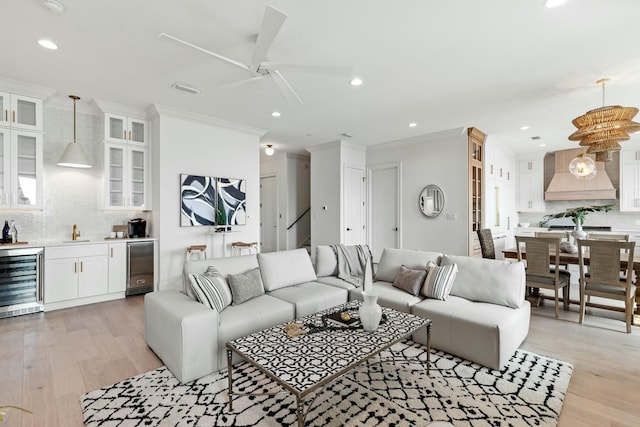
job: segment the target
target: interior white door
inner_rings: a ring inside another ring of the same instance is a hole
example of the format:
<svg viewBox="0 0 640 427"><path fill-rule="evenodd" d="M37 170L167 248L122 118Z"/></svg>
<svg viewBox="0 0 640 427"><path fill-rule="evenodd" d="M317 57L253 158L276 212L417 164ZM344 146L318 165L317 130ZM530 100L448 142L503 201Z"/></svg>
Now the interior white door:
<svg viewBox="0 0 640 427"><path fill-rule="evenodd" d="M365 194L364 169L351 166L345 166L344 180L343 203L344 208L343 213L344 222L343 239L343 243L347 245L366 244L365 223Z"/></svg>
<svg viewBox="0 0 640 427"><path fill-rule="evenodd" d="M399 211L400 203L399 184L399 169L397 165L387 167L373 168L370 171L369 188L370 200L371 246L372 255L375 262L379 261L382 251L385 247L394 248L400 248Z"/></svg>
<svg viewBox="0 0 640 427"><path fill-rule="evenodd" d="M261 178L260 185L260 194L261 236L261 252L273 252L278 250L278 235L277 190L277 180L275 176Z"/></svg>

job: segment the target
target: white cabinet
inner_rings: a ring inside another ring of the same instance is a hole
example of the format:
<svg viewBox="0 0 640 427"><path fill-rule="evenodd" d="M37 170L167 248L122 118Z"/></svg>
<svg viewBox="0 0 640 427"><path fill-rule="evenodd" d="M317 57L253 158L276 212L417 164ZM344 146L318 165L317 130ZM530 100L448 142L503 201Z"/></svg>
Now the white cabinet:
<svg viewBox="0 0 640 427"><path fill-rule="evenodd" d="M107 209L126 210L151 210L150 195L149 151L145 148L135 147L128 145L105 143L105 205Z"/></svg>
<svg viewBox="0 0 640 427"><path fill-rule="evenodd" d="M45 248L45 272L44 285L45 293L44 298L45 304L71 300L79 298L91 297L108 293L108 270L107 245L102 244L90 245L81 244L77 246L53 246Z"/></svg>
<svg viewBox="0 0 640 427"><path fill-rule="evenodd" d="M148 121L109 113L104 113L104 140L108 142L128 143L140 146L147 146L149 142L148 139L148 131L149 125Z"/></svg>
<svg viewBox="0 0 640 427"><path fill-rule="evenodd" d="M0 126L10 127L14 129L19 129L37 131L42 131L43 127L43 103L41 99L21 95L13 94L6 92L0 92L0 110L1 114L0 121Z"/></svg>
<svg viewBox="0 0 640 427"><path fill-rule="evenodd" d="M108 289L109 293L118 292L125 292L126 288L127 272L126 263L127 265L126 252L126 243L122 242L109 244L109 270L108 274L109 278L108 285Z"/></svg>
<svg viewBox="0 0 640 427"><path fill-rule="evenodd" d="M542 159L537 159L519 162L519 180L518 184L519 188L518 197L518 211L523 212L544 212L545 208L544 199L544 165Z"/></svg>
<svg viewBox="0 0 640 427"><path fill-rule="evenodd" d="M513 178L514 160L513 162L506 153L489 145L487 145L486 149L484 173L485 173L485 178L491 178L503 182L511 182Z"/></svg>
<svg viewBox="0 0 640 427"><path fill-rule="evenodd" d="M43 135L39 133L0 127L0 208L21 209L34 209L42 207L43 143Z"/></svg>
<svg viewBox="0 0 640 427"><path fill-rule="evenodd" d="M621 177L620 200L620 211L640 211L640 151L630 150L621 151Z"/></svg>

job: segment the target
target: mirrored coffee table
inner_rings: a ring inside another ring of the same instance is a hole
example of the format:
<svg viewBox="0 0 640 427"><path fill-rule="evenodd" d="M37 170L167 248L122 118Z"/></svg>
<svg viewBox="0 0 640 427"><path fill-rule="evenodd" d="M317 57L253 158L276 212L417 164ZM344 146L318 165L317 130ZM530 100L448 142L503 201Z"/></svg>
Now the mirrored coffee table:
<svg viewBox="0 0 640 427"><path fill-rule="evenodd" d="M305 398L370 358L423 328L426 334L427 351L426 370L429 375L431 320L383 307L383 321L375 332L366 332L358 326L345 326L325 320L327 315L336 312L347 312L356 315L361 302L354 301L296 320L295 323L306 325L307 333L290 339L285 332L285 323L232 341L227 342L229 411L233 411L233 397L248 394L233 392L233 373L232 358L234 353L263 372L296 398L297 426L304 426L306 416Z"/></svg>

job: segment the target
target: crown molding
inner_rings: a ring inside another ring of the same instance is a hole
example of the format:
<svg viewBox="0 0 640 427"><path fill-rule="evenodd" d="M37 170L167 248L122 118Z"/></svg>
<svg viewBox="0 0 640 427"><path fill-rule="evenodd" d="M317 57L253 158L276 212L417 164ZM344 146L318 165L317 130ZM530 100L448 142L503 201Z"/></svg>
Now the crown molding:
<svg viewBox="0 0 640 427"><path fill-rule="evenodd" d="M254 135L262 136L267 133L267 130L262 129L224 120L182 110L158 104L152 104L149 108L151 119L159 118L164 115L190 120L197 121L206 124L222 127Z"/></svg>

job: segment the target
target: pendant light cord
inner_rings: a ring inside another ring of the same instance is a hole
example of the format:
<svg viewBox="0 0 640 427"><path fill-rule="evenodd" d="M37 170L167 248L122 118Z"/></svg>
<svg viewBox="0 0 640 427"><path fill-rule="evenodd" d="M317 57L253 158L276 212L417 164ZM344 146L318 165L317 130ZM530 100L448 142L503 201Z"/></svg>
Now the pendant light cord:
<svg viewBox="0 0 640 427"><path fill-rule="evenodd" d="M73 95L69 95L69 98L73 99L74 111L73 109L74 115L73 127L74 133L74 137L73 142L75 143L77 142L76 137L76 101L80 99L80 97Z"/></svg>

